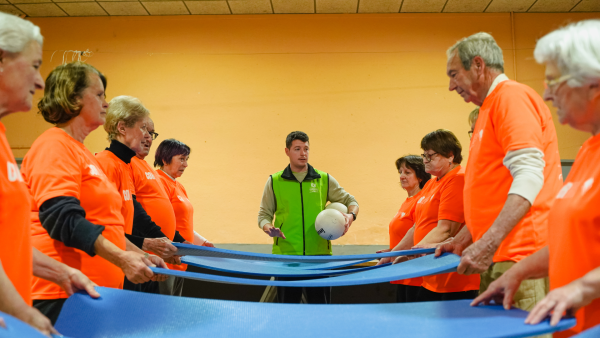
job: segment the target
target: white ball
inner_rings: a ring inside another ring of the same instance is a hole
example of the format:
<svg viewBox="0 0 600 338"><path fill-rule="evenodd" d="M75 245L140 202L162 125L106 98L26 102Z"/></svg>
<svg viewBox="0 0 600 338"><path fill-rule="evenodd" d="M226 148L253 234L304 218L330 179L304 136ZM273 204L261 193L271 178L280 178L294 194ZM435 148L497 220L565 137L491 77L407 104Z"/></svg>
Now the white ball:
<svg viewBox="0 0 600 338"><path fill-rule="evenodd" d="M327 205L325 209L334 209L339 211L342 213L346 214L348 213L348 209L344 204L337 202L333 202L335 203L329 203L331 204Z"/></svg>
<svg viewBox="0 0 600 338"><path fill-rule="evenodd" d="M345 218L342 213L337 210L331 209L326 209L319 213L315 221L315 228L317 232L323 239L330 240L334 240L342 236L344 232L345 228Z"/></svg>

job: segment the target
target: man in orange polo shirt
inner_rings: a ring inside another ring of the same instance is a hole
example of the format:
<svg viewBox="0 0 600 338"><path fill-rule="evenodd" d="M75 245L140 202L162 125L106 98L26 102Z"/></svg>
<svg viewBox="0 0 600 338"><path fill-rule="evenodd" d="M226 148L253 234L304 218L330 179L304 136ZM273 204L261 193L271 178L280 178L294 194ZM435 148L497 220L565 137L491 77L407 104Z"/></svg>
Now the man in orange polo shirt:
<svg viewBox="0 0 600 338"><path fill-rule="evenodd" d="M470 146L469 160L466 168L464 198L466 227L461 230L450 243L439 246L436 255L448 251L463 255L457 271L462 274L481 274L480 292L485 291L489 285L517 262L547 245L547 217L554 197L561 188L562 178L556 133L550 112L541 97L530 87L508 79L504 74L502 51L490 34L477 33L458 42L448 50L447 74L450 79L449 90L457 92L464 100L480 106L479 116L476 122ZM544 278L523 282L515 297L515 306L529 311L548 291L548 279Z"/></svg>

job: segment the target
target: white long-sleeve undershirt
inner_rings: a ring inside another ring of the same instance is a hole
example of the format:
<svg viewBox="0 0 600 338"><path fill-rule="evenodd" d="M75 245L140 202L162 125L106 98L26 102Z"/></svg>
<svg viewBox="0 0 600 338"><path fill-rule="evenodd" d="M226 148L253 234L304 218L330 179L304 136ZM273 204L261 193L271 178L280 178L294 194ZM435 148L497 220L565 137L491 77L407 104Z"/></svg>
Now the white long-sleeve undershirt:
<svg viewBox="0 0 600 338"><path fill-rule="evenodd" d="M516 194L528 200L533 205L535 199L543 187L544 181L544 170L545 164L544 157L544 153L540 150L536 148L524 148L519 150L509 151L504 158L503 163L509 170L513 178L513 182L510 187L509 194Z"/></svg>

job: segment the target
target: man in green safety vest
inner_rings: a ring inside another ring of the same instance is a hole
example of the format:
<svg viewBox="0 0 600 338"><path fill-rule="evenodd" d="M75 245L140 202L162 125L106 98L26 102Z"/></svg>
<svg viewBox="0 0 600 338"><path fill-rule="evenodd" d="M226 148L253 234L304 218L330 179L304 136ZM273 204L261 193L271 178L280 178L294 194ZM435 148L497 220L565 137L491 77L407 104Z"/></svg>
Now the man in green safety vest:
<svg viewBox="0 0 600 338"><path fill-rule="evenodd" d="M259 227L273 239L273 254L296 255L332 255L331 242L320 237L315 228L315 220L318 214L325 209L327 201L342 203L348 207L348 213L344 215L346 222L346 233L357 216L359 207L354 197L345 191L333 177L327 173L314 168L308 163L309 153L309 139L306 133L299 131L294 131L287 136L285 152L291 163L283 170L271 175L266 182L262 198L258 219ZM300 303L303 293L307 303L323 304L330 303L330 296L331 288L313 288L277 287L277 294L279 303ZM277 280L287 280L282 277Z"/></svg>

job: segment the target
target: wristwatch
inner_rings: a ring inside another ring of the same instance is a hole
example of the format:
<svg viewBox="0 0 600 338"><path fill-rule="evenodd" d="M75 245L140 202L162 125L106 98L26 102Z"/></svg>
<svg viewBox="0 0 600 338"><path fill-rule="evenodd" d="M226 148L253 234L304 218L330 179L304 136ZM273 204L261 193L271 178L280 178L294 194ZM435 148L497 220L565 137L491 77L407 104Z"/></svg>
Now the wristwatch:
<svg viewBox="0 0 600 338"><path fill-rule="evenodd" d="M350 212L353 216L353 221L355 221L357 217L355 213L354 212Z"/></svg>

